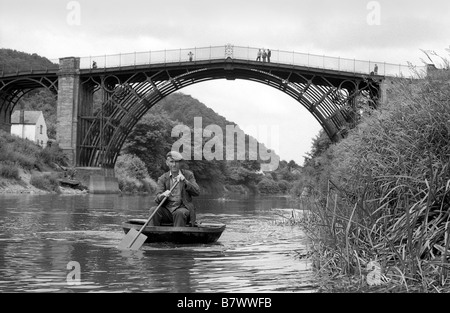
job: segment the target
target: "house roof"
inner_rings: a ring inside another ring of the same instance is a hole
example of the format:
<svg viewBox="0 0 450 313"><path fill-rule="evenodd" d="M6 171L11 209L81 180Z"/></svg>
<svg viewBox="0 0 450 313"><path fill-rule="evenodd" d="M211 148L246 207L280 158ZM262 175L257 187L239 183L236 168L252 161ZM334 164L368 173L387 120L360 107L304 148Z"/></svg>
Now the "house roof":
<svg viewBox="0 0 450 313"><path fill-rule="evenodd" d="M24 123L27 124L36 124L39 117L42 113L42 111L24 111ZM11 116L11 124L20 124L20 110L17 110L13 112Z"/></svg>

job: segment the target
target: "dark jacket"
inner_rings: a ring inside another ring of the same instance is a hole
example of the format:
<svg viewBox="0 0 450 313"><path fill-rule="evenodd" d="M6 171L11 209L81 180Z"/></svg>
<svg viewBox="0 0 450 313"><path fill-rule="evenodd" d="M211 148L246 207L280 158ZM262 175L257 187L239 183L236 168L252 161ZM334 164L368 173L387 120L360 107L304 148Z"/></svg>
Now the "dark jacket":
<svg viewBox="0 0 450 313"><path fill-rule="evenodd" d="M200 189L195 179L194 175L191 171L182 169L184 170L180 170L185 177L185 181L178 183L181 184L181 196L182 204L189 210L190 216L190 221L191 225L194 225L196 220L196 214L194 205L192 201L192 196L198 196L200 193ZM158 178L156 196L155 201L158 205L163 199L159 199L159 195L165 191L170 189L170 171L165 173Z"/></svg>

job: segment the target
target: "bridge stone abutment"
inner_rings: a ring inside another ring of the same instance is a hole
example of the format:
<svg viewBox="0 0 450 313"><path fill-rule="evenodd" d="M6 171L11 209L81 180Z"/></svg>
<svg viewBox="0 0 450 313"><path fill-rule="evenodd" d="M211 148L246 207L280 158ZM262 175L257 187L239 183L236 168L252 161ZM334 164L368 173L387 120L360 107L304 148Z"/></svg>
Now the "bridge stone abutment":
<svg viewBox="0 0 450 313"><path fill-rule="evenodd" d="M69 163L74 167L76 164L77 122L77 118L80 99L80 58L70 57L60 58L60 68L58 74L58 86L57 109L57 141L60 147L69 159Z"/></svg>
<svg viewBox="0 0 450 313"><path fill-rule="evenodd" d="M92 85L88 84L82 84L80 77L80 58L72 57L68 57L60 59L60 66L58 74L57 124L57 141L60 147L68 158L70 165L76 167L79 163L79 158L77 146L81 139L81 127L87 127L79 124L80 116L91 116L93 111L93 99L94 89ZM92 168L86 168L78 167L77 174L82 180L84 184L89 186L89 192L94 193L119 193L118 182L114 174L114 169L103 169L98 167Z"/></svg>

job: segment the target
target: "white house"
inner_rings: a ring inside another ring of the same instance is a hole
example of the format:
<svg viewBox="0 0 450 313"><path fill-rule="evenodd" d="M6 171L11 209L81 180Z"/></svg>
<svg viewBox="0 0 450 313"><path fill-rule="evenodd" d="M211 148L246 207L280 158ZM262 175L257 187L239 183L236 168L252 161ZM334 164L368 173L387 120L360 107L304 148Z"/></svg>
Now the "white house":
<svg viewBox="0 0 450 313"><path fill-rule="evenodd" d="M17 110L12 113L11 118L11 134L24 138L28 139L34 142L44 148L46 147L48 139L47 132L47 127L42 111L29 111Z"/></svg>

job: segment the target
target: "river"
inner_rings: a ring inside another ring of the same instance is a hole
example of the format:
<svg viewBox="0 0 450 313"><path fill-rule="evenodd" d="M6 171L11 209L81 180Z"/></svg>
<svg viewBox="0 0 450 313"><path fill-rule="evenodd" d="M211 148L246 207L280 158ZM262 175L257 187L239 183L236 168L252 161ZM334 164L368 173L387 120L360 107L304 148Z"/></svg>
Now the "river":
<svg viewBox="0 0 450 313"><path fill-rule="evenodd" d="M171 293L218 292L313 292L311 261L303 257L307 252L307 239L299 227L284 225L282 215L301 214L296 203L284 197L263 197L243 196L224 199L205 196L195 198L198 221L225 223L227 227L217 243L180 245L165 243L144 244L140 251L118 250L117 246L124 236L120 224L130 218L147 218L147 208L152 205L153 196L129 196L88 194L80 195L15 195L5 194L0 196L0 292L167 292Z"/></svg>

